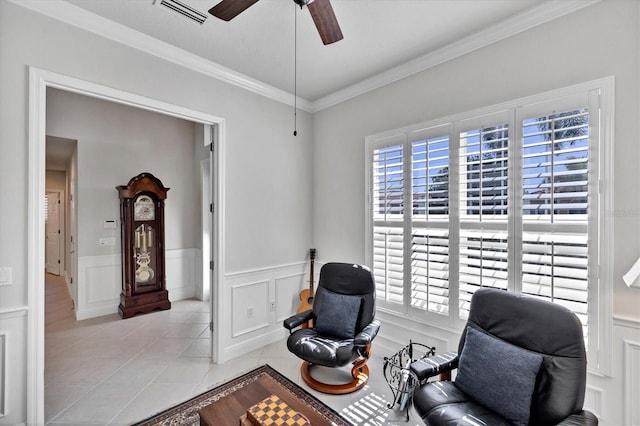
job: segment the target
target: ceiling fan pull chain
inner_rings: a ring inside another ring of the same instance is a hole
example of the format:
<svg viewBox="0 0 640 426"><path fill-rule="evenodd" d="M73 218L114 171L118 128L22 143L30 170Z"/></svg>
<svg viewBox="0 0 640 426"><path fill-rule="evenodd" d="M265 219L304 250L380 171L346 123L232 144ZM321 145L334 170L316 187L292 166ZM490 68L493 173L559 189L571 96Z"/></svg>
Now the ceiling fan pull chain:
<svg viewBox="0 0 640 426"><path fill-rule="evenodd" d="M297 10L294 3L294 62L294 130L293 135L297 137Z"/></svg>

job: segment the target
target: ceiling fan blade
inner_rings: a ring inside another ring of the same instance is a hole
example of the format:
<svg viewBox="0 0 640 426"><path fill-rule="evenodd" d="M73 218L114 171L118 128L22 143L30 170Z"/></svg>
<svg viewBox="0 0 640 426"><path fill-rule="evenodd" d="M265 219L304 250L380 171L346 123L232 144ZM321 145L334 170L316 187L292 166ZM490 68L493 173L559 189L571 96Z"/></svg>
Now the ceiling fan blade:
<svg viewBox="0 0 640 426"><path fill-rule="evenodd" d="M222 0L222 1L210 9L209 8L209 13L214 16L225 21L229 21L241 13L259 0Z"/></svg>
<svg viewBox="0 0 640 426"><path fill-rule="evenodd" d="M336 18L335 14L331 5L330 0L315 0L307 5L313 20L319 33L324 45L328 45L344 38Z"/></svg>

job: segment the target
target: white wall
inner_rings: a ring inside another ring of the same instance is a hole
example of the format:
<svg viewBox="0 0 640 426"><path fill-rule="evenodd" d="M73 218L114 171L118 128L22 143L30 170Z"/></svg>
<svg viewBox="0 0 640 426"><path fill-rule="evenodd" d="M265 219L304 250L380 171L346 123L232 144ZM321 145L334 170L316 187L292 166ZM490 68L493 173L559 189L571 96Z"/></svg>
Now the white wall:
<svg viewBox="0 0 640 426"><path fill-rule="evenodd" d="M197 219L199 206L197 172L194 168L194 145L195 123L144 110L55 89L47 89L47 135L77 139L78 165L78 234L77 243L79 256L87 256L120 253L120 228L113 230L103 230L103 219L120 219L119 200L116 185L126 185L131 178L143 172L150 172L170 188L165 203L165 242L167 250L197 247L199 226ZM98 238L116 236L116 246L98 246Z"/></svg>
<svg viewBox="0 0 640 426"><path fill-rule="evenodd" d="M220 335L229 336L222 344L224 355L228 356L265 343L264 336L276 339L284 334L276 316L287 297L278 292L278 288L287 289L290 281L277 279L284 269L287 274L302 265L311 242L311 116L298 111L298 137L293 136L291 127L293 111L291 107L221 82L196 72L22 8L5 0L0 0L0 167L0 265L13 268L13 285L0 287L0 336L4 336L5 355L0 356L0 362L7 375L0 387L7 400L6 409L0 415L0 424L21 424L27 420L27 323L39 313L28 310L28 295L42 284L27 281L27 225L34 212L28 212L28 67L31 66L224 118L225 122L224 202L221 208L225 218L224 264L217 266L227 273L221 286L223 299L219 302L230 309L232 293L230 279L236 286L238 278L250 281L252 274L260 274L272 283L268 299L246 301L267 318L265 326L255 330L242 330L241 334L232 330L232 320L219 324ZM100 258L102 252L94 244L97 235L94 224L78 217L79 226L95 230L81 243L86 254ZM172 228L171 244L189 243L190 247L197 247L192 234L182 234ZM77 189L80 202L97 202L101 209L109 208L100 200L91 200L86 187ZM113 140L97 148L101 154L109 155L110 144L124 150L123 141ZM78 167L100 167L95 163L85 163L80 139L78 145ZM78 170L77 183L90 185L91 180L84 177L89 171ZM226 311L229 319L246 313L245 306L238 306L235 312ZM134 174L117 169L122 175L113 185L124 183ZM270 300L284 300L274 313L270 309ZM104 171L97 178L103 183L107 177ZM180 198L169 191L169 200ZM193 173L198 173L199 167L194 161Z"/></svg>
<svg viewBox="0 0 640 426"><path fill-rule="evenodd" d="M588 376L587 406L597 412L603 424L618 425L630 423L640 424L639 394L640 371L638 351L640 340L640 290L627 288L620 277L639 255L640 218L639 209L638 175L639 61L639 1L604 1L592 6L348 101L314 114L314 243L322 260L341 259L364 261L365 174L364 169L364 141L366 136L405 126L611 75L615 76L615 169L614 215L615 282L603 282L613 294L613 330L609 330L613 353L611 377ZM380 312L379 316L384 322L378 340L378 353L390 352L412 339L436 345L439 351L457 348L458 331L441 330Z"/></svg>
<svg viewBox="0 0 640 426"><path fill-rule="evenodd" d="M66 191L66 172L62 171L54 170L46 170L46 190Z"/></svg>

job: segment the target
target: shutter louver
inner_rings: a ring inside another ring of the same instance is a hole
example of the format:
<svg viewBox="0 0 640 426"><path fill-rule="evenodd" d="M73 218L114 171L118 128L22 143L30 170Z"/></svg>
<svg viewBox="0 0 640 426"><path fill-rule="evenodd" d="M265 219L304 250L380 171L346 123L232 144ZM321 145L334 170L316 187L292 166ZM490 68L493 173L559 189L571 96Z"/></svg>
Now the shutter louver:
<svg viewBox="0 0 640 426"><path fill-rule="evenodd" d="M582 322L585 336L587 336L588 271L588 257L587 236L583 234L574 235L550 233L540 234L527 232L523 234L522 263L522 293L543 298L565 306L576 314Z"/></svg>
<svg viewBox="0 0 640 426"><path fill-rule="evenodd" d="M404 181L403 158L403 149L402 145L396 145L375 150L373 157L373 216L374 220L402 220L404 212Z"/></svg>
<svg viewBox="0 0 640 426"><path fill-rule="evenodd" d="M412 189L413 211L413 220L419 219L423 220L432 219L446 219L449 211L449 136L441 136L418 141L412 143Z"/></svg>
<svg viewBox="0 0 640 426"><path fill-rule="evenodd" d="M586 220L588 196L588 113L586 109L523 120L523 213L525 217L542 216L537 219L551 221L561 216L572 221L581 219L578 215L585 215L584 220Z"/></svg>
<svg viewBox="0 0 640 426"><path fill-rule="evenodd" d="M397 228L375 227L373 234L373 272L376 284L376 297L384 301L402 304L404 300L404 292L403 288L404 276L404 266L403 257L404 245L403 228Z"/></svg>
<svg viewBox="0 0 640 426"><path fill-rule="evenodd" d="M412 241L411 276L412 281L411 294L411 306L420 309L435 313L447 315L449 311L449 242L447 230L422 229L413 229Z"/></svg>
<svg viewBox="0 0 640 426"><path fill-rule="evenodd" d="M461 217L465 215L484 217L498 216L506 219L508 199L508 125L504 124L460 133L460 169L461 183L460 206Z"/></svg>
<svg viewBox="0 0 640 426"><path fill-rule="evenodd" d="M507 232L489 231L461 230L459 245L460 254L459 265L459 300L460 318L467 319L471 297L478 288L485 287L499 288L506 290L508 286L508 255Z"/></svg>

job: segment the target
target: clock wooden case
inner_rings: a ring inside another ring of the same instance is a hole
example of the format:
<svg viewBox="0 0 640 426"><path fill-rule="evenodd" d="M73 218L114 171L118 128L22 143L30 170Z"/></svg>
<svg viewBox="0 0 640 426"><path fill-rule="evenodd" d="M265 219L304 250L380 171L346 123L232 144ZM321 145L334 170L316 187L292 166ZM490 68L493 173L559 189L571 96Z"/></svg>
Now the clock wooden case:
<svg viewBox="0 0 640 426"><path fill-rule="evenodd" d="M142 313L172 308L166 287L165 266L164 203L168 190L159 179L149 173L141 173L130 180L127 185L117 186L120 202L122 254L122 288L118 313L124 319Z"/></svg>

